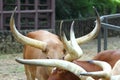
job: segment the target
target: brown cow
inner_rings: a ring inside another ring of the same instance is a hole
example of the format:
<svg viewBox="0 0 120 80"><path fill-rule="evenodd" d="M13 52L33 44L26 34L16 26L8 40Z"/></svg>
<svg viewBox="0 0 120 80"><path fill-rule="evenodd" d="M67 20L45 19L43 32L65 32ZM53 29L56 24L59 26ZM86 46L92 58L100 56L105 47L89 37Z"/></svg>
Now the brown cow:
<svg viewBox="0 0 120 80"><path fill-rule="evenodd" d="M113 66L113 68L111 68L110 64L107 63L107 64L102 61L96 61L94 60L94 61L92 61L93 64L96 64L102 67L103 68L103 71L95 71L95 72L81 72L80 75L84 75L84 76L93 76L94 77L94 76L99 78L99 80L120 80L120 68L119 67L120 67L120 59L115 63L115 65ZM104 68L103 68L104 67ZM98 79L97 80L98 80Z"/></svg>
<svg viewBox="0 0 120 80"><path fill-rule="evenodd" d="M56 69L58 70L54 71L55 76L52 74L52 76L54 79L51 78L50 80L74 80L79 80L79 78L83 80L95 80L91 77L84 77L79 75L83 74L82 75L92 76L96 76L98 79L96 80L100 79L109 80L113 80L114 77L115 79L120 77L120 75L118 76L111 74L111 72L113 72L111 67L110 64L107 63L107 62L95 60L90 61L90 65L92 63L93 65L93 62L96 66L97 65L103 69L103 71L90 72L86 72L86 70L85 70L80 66L70 62L62 60L48 59L50 60L46 59L41 59L37 60L35 59L31 60L25 59L16 59L16 61L20 62L20 63L32 65L43 66L56 66L66 70ZM119 62L120 62L119 60L116 64L118 66L119 66ZM119 68L115 66L115 67L114 71L116 68ZM67 70L69 71L64 71ZM56 79L55 78L53 77L56 77ZM69 65L69 69L68 67Z"/></svg>
<svg viewBox="0 0 120 80"><path fill-rule="evenodd" d="M97 60L104 61L110 64L112 68L113 68L113 67L115 64L120 58L120 50L104 50L106 51L102 51L98 53L97 54L97 55L93 57L93 60ZM87 72L102 70L96 66L94 66L91 70L91 67L87 67L92 65L88 63L90 62L84 61L76 60L73 62L79 65L85 69L87 71L89 71Z"/></svg>
<svg viewBox="0 0 120 80"><path fill-rule="evenodd" d="M97 54L93 59L93 60L97 60L104 61L110 64L112 68L113 68L115 64L120 58L120 50L105 50L107 51L103 51ZM63 80L65 77L65 80L74 80L76 79L67 78L70 76L76 77L78 77L68 71L63 70L61 69L62 70L58 69L60 70L56 70L49 76L48 80ZM88 61L85 61L75 60L72 62L80 66L86 70L87 72L100 71L102 70L102 68L94 64L92 64ZM97 80L98 80L98 77L93 77ZM68 74L70 75L68 76L65 76L65 74L69 75ZM58 73L61 72L60 74Z"/></svg>
<svg viewBox="0 0 120 80"><path fill-rule="evenodd" d="M36 59L32 60L18 59L15 59L19 62L23 64L28 64L42 66L40 65L45 66L56 66L58 67L56 70L55 69L51 75L50 74L48 80L79 80L80 78L83 80L87 79L85 78L87 77L83 78L85 77L81 78L81 76L80 75L86 72L89 72L87 73L91 72L98 71L98 72L102 70L103 69L99 66L95 64L91 64L91 61L81 61L77 60L73 61L74 62L71 64L64 63L66 64L63 65L61 61L61 63L56 62L58 61L56 60L52 63L50 62L49 64L49 61L45 60L47 62L43 62L39 59L40 60L34 60ZM120 75L120 74L115 72L116 68L118 69L118 65L117 67L116 64L119 65L117 61L119 61L120 63L119 59L120 61L120 50L109 50L101 52L95 56L93 60L95 59L96 60L103 61L109 63L109 64L113 70L112 71L113 74L112 75L108 73L110 73L110 70L108 66L104 65L102 66L106 68L103 68L107 70L105 70L109 76L107 77L106 77L105 73L102 73L102 75L92 77L96 80L97 80L101 77L106 79L104 80L111 80L116 77L116 78L120 78L120 76L117 76L118 74ZM77 66L81 67L80 68L76 67L70 67L75 64L73 64L74 63L77 64ZM65 66L68 66L65 68L61 67L62 65ZM92 80L94 79L90 79L88 80ZM57 69L60 68L61 68L63 69ZM83 69L81 69L82 66ZM110 76L112 76L112 77L108 77Z"/></svg>
<svg viewBox="0 0 120 80"><path fill-rule="evenodd" d="M64 46L62 42L57 35L54 34L47 31L42 30L32 31L34 32L29 32L27 35L27 37L22 35L22 34L19 33L15 27L14 18L13 18L16 8L15 9L12 15L10 20L10 24L11 32L12 32L14 37L20 42L24 44L25 44L24 49L24 56L23 54L24 59L49 59L47 58L54 59L63 59L65 57L65 59L67 60L71 60L71 57L72 57L72 60L75 59L79 58L81 55L81 53L75 54L73 55L80 55L74 58L73 56L67 56L66 58L65 55L65 51L66 53ZM27 78L27 80L35 80L35 78L38 78L40 80L47 80L48 77L51 72L51 69L46 67L41 67L25 65L25 70ZM97 15L97 19L95 28L87 35L84 36L76 39L76 42L77 40L78 44L81 44L87 42L89 40L93 39L98 33L100 29L100 19L98 13Z"/></svg>
<svg viewBox="0 0 120 80"><path fill-rule="evenodd" d="M73 63L65 60L51 59L23 59L17 58L16 61L20 63L29 65L40 66L55 67L62 68L63 69L71 72L67 72L69 73L67 75L65 70L65 74L66 75L60 76L62 75L59 76L59 75L55 77L59 77L58 79L50 79L53 80L71 80L71 79L75 80L73 79L77 80L75 79L79 80L79 76L81 79L80 73L82 72L86 72L86 70L85 70L81 67L80 66ZM61 72L57 72L61 74L62 73L63 75L64 73L64 71L63 70L61 71L61 68L60 70ZM85 79L87 77L81 77ZM58 68L57 70L59 70ZM72 74L73 73L75 74Z"/></svg>

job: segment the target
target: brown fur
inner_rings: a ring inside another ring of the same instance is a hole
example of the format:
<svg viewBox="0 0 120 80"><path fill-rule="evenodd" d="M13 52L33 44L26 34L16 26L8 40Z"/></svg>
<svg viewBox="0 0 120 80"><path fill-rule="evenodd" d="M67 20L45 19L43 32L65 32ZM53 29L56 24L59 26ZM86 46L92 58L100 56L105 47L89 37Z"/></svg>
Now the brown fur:
<svg viewBox="0 0 120 80"><path fill-rule="evenodd" d="M113 68L115 64L120 58L120 50L105 50L107 51L103 51L97 54L93 59L95 60L99 60L104 61L109 63L112 67ZM54 71L53 74L50 75L48 79L49 80L64 80L62 79L67 80L78 80L74 77L78 77L76 76L70 72L66 71L65 73L65 69L64 71L63 69L64 73L58 74L56 72L56 75ZM86 71L90 72L94 71L98 71L103 70L98 66L97 66L94 64L92 64L87 61L74 60L73 62L78 65L84 68ZM99 79L97 78L93 77L97 80ZM57 71L60 72L60 71L61 70ZM62 73L62 68L61 71ZM73 77L75 78L72 78Z"/></svg>
<svg viewBox="0 0 120 80"><path fill-rule="evenodd" d="M80 80L80 78L76 76L72 73L68 71L56 68L58 69L54 70L54 71L50 76L48 80Z"/></svg>
<svg viewBox="0 0 120 80"><path fill-rule="evenodd" d="M51 58L56 59L61 59L63 58L65 54L64 54L65 52L64 47L58 36L47 31L39 30L40 31L36 31L28 33L27 36L28 37L42 41L47 42L47 49L44 51L41 50L27 45L24 46L24 59L44 59L48 58L53 59ZM27 80L35 80L35 77L39 79L37 80L47 80L49 75L50 75L51 71L51 69L46 67L41 67L33 66L25 65L25 70L27 78Z"/></svg>

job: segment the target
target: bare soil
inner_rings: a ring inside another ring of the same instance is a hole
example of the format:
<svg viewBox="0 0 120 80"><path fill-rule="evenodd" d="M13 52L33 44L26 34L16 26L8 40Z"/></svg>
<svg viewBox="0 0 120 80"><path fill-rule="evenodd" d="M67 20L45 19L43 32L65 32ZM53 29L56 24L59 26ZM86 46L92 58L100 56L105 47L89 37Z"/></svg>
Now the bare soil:
<svg viewBox="0 0 120 80"><path fill-rule="evenodd" d="M21 53L13 54L0 54L0 80L26 80L25 74L24 71L24 67L23 65L16 62L15 59L17 57L21 57L22 59L22 54L23 56L22 51ZM81 60L88 60L95 56L97 53L97 40L95 39L96 40L92 40L92 41L85 44L81 45L81 47L84 53L83 58L82 56ZM110 37L112 38L108 38L108 50L112 49L113 50L119 49L120 47L120 37ZM102 42L103 44L103 41Z"/></svg>

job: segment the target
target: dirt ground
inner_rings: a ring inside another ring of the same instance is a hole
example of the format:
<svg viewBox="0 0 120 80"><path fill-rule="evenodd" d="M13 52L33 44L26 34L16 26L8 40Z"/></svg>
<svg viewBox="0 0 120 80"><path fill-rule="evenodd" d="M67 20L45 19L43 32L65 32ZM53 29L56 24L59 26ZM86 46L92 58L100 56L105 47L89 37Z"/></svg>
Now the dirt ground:
<svg viewBox="0 0 120 80"><path fill-rule="evenodd" d="M21 57L22 59L22 53L17 53L19 54L3 54L5 55L1 54L3 55L0 54L0 80L26 80L25 74L24 71L24 67L23 65L16 62L15 59L17 57ZM81 45L81 47L84 53L83 58L82 56L81 60L88 60L92 58L93 56L97 54L97 41L96 39L92 41L85 44ZM115 50L120 48L120 37L112 37L108 39L108 49L110 49ZM103 44L103 41L102 42Z"/></svg>

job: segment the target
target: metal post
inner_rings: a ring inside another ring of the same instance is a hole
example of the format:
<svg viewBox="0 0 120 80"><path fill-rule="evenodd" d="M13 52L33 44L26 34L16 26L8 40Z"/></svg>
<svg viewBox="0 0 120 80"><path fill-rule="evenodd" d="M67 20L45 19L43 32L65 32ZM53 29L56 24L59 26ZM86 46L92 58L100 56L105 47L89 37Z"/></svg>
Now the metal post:
<svg viewBox="0 0 120 80"><path fill-rule="evenodd" d="M108 31L106 27L104 27L104 50L107 50L107 37Z"/></svg>
<svg viewBox="0 0 120 80"><path fill-rule="evenodd" d="M108 29L107 28L103 26L104 28L104 50L107 50L107 39ZM105 19L105 23L108 23L108 21L106 17Z"/></svg>
<svg viewBox="0 0 120 80"><path fill-rule="evenodd" d="M17 26L20 31L21 28L21 23L20 18L21 20L20 8L20 0L17 0L18 12L18 22Z"/></svg>
<svg viewBox="0 0 120 80"><path fill-rule="evenodd" d="M0 0L0 9L1 13L0 18L0 27L1 25L0 30L3 30L3 0Z"/></svg>
<svg viewBox="0 0 120 80"><path fill-rule="evenodd" d="M51 25L52 31L53 29L55 33L55 7L54 3L55 5L55 0L51 0L51 7L52 11L51 20Z"/></svg>
<svg viewBox="0 0 120 80"><path fill-rule="evenodd" d="M38 0L35 0L35 5L34 3L35 9L35 23L34 26L35 24L35 29L38 29Z"/></svg>
<svg viewBox="0 0 120 80"><path fill-rule="evenodd" d="M98 41L98 52L102 51L101 50L101 30L100 30L97 41Z"/></svg>

